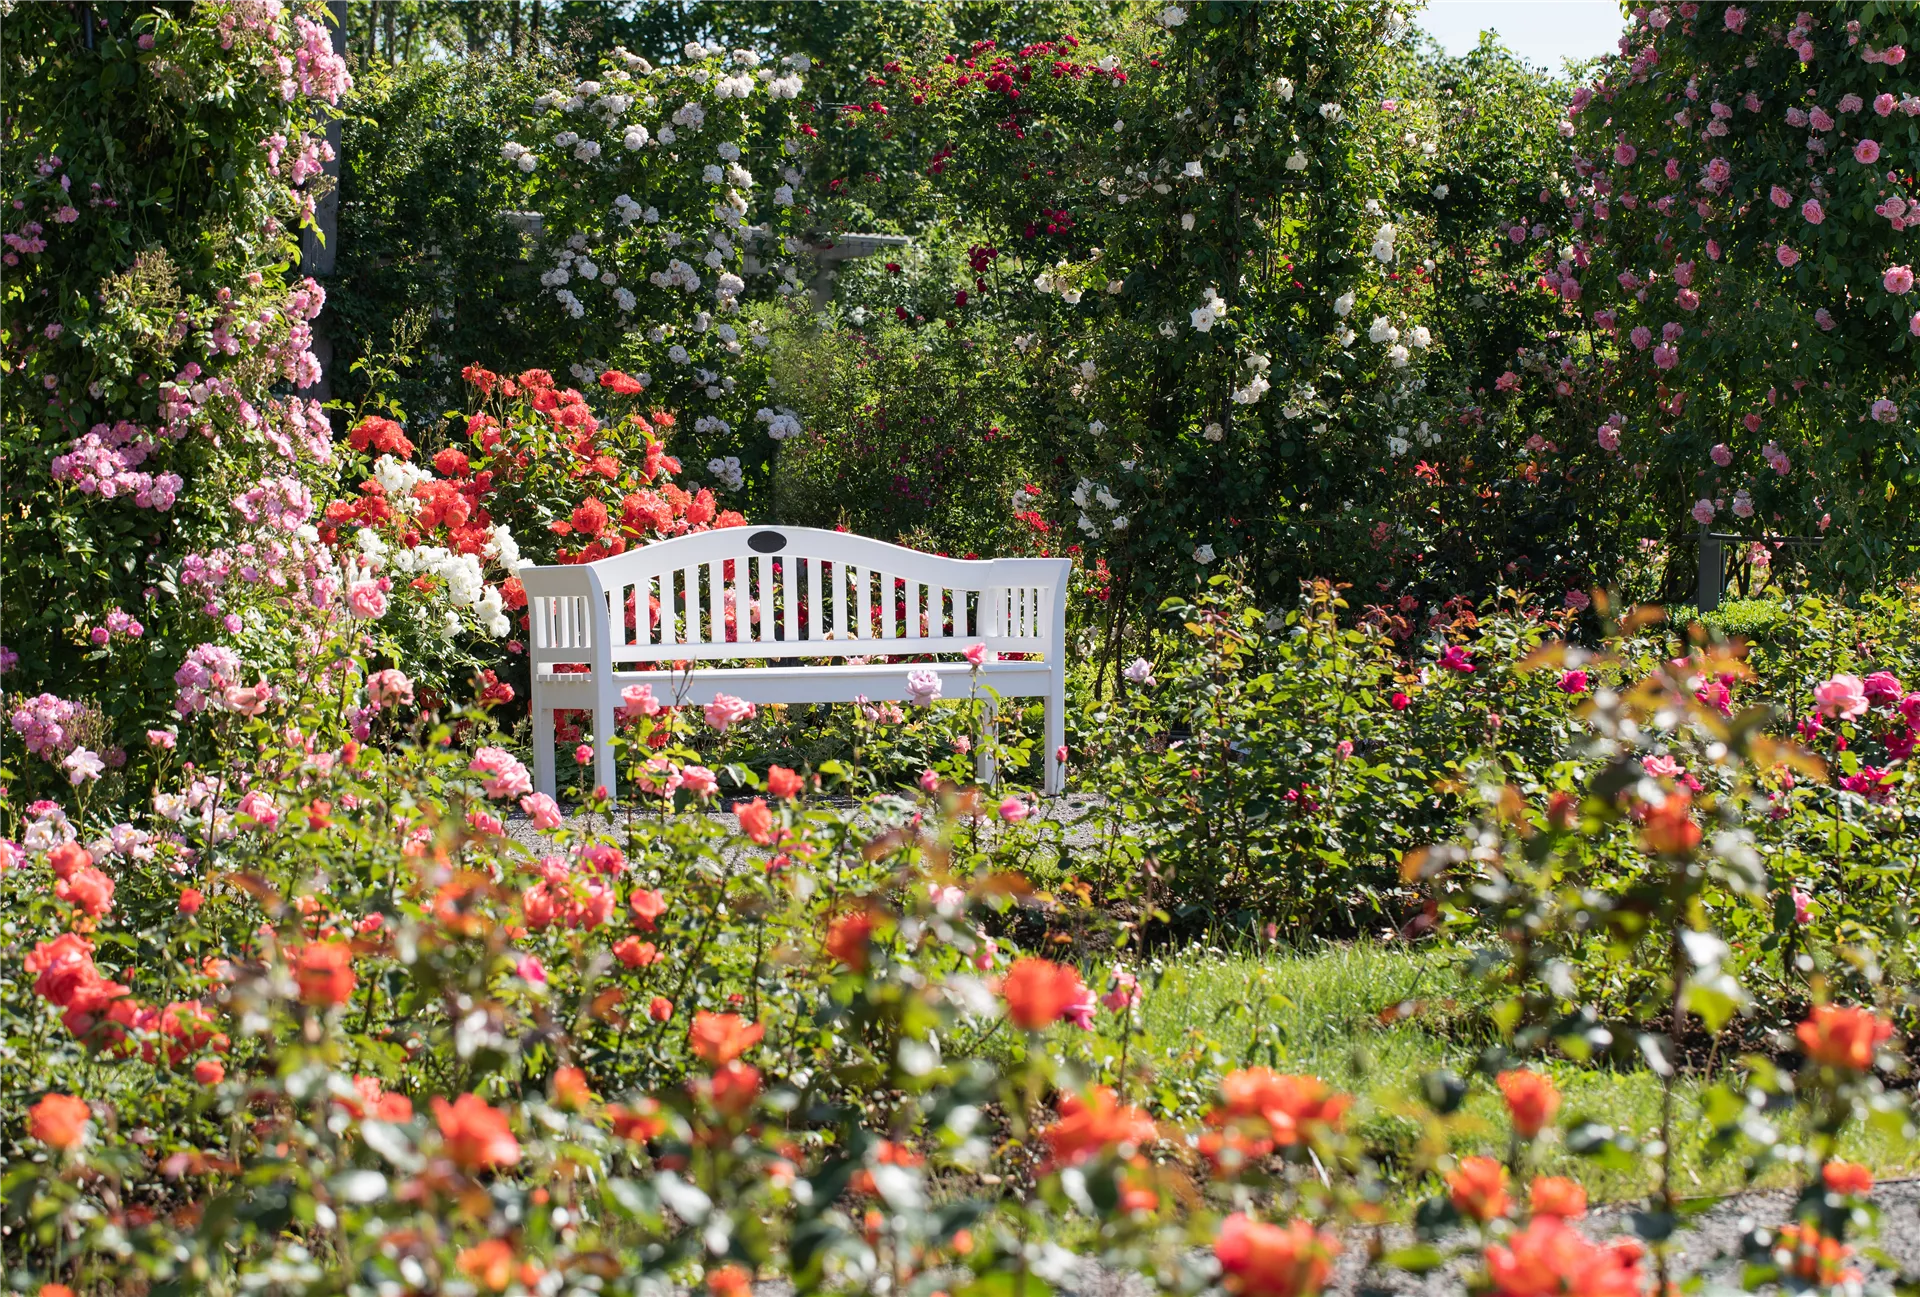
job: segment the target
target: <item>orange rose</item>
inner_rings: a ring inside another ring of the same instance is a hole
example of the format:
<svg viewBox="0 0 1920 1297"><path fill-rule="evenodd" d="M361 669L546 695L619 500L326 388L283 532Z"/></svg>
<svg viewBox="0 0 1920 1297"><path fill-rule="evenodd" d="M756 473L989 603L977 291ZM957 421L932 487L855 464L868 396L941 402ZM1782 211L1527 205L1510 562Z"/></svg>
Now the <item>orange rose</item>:
<svg viewBox="0 0 1920 1297"><path fill-rule="evenodd" d="M716 1014L703 1011L695 1014L689 1034L689 1043L695 1055L714 1067L733 1061L763 1038L765 1029L758 1023L749 1023L743 1018L732 1013Z"/></svg>
<svg viewBox="0 0 1920 1297"><path fill-rule="evenodd" d="M875 922L871 915L864 912L856 912L841 916L833 921L829 928L824 944L826 952L834 959L854 972L864 971L869 965L869 945Z"/></svg>
<svg viewBox="0 0 1920 1297"><path fill-rule="evenodd" d="M1141 1109L1122 1104L1110 1088L1094 1085L1085 1098L1068 1094L1060 1103L1061 1120L1039 1132L1050 1149L1050 1166L1070 1166L1080 1164L1108 1149L1121 1145L1121 1156L1131 1156L1132 1150L1152 1144L1159 1136L1153 1119Z"/></svg>
<svg viewBox="0 0 1920 1297"><path fill-rule="evenodd" d="M1512 1206L1507 1192L1508 1172L1497 1160L1483 1156L1471 1156L1462 1160L1457 1169L1446 1176L1450 1200L1461 1213L1483 1223L1508 1214Z"/></svg>
<svg viewBox="0 0 1920 1297"><path fill-rule="evenodd" d="M507 1115L493 1109L474 1093L460 1095L451 1105L442 1097L435 1097L432 1104L447 1156L464 1170L475 1171L517 1164L522 1151L510 1130Z"/></svg>
<svg viewBox="0 0 1920 1297"><path fill-rule="evenodd" d="M640 1099L632 1109L619 1104L610 1104L605 1111L613 1123L614 1133L622 1138L638 1142L655 1138L667 1131L667 1121L660 1114L659 1104L651 1098Z"/></svg>
<svg viewBox="0 0 1920 1297"><path fill-rule="evenodd" d="M590 1091L584 1073L576 1067L567 1066L557 1069L552 1077L551 1091L554 1105L568 1111L581 1111L590 1105L594 1097Z"/></svg>
<svg viewBox="0 0 1920 1297"><path fill-rule="evenodd" d="M512 1283L516 1267L514 1249L504 1239L491 1238L459 1252L456 1260L459 1270L478 1286L489 1291L502 1292Z"/></svg>
<svg viewBox="0 0 1920 1297"><path fill-rule="evenodd" d="M1702 829L1691 817L1690 795L1685 790L1675 790L1668 793L1661 805L1648 807L1641 831L1643 842L1647 850L1656 854L1683 855L1690 853L1698 846L1702 836Z"/></svg>
<svg viewBox="0 0 1920 1297"><path fill-rule="evenodd" d="M728 1116L738 1115L749 1107L757 1095L761 1077L757 1069L737 1061L728 1063L716 1069L711 1079L712 1100L717 1111Z"/></svg>
<svg viewBox="0 0 1920 1297"><path fill-rule="evenodd" d="M1261 1066L1228 1073L1220 1082L1224 1107L1214 1114L1219 1121L1264 1120L1276 1145L1291 1145L1310 1133L1313 1126L1338 1130L1352 1097L1334 1092L1326 1083L1314 1076L1279 1074Z"/></svg>
<svg viewBox="0 0 1920 1297"><path fill-rule="evenodd" d="M1497 1075L1497 1083L1505 1098L1515 1128L1522 1137L1529 1140L1536 1138L1543 1127L1551 1121L1561 1104L1561 1097L1551 1079L1543 1074L1527 1070L1510 1070Z"/></svg>
<svg viewBox="0 0 1920 1297"><path fill-rule="evenodd" d="M801 793L804 787L804 780L795 771L778 765L771 766L767 778L767 790L772 796L782 799L789 799Z"/></svg>
<svg viewBox="0 0 1920 1297"><path fill-rule="evenodd" d="M710 1271L705 1278L711 1297L752 1297L751 1275L740 1265L729 1264Z"/></svg>
<svg viewBox="0 0 1920 1297"><path fill-rule="evenodd" d="M741 830L754 841L763 845L773 841L773 821L771 812L763 798L756 798L749 802L737 806L736 811Z"/></svg>
<svg viewBox="0 0 1920 1297"><path fill-rule="evenodd" d="M1822 1179L1827 1189L1832 1192L1845 1195L1863 1195L1871 1191L1874 1185L1874 1178L1870 1170L1862 1165L1837 1160L1826 1163L1822 1169Z"/></svg>
<svg viewBox="0 0 1920 1297"><path fill-rule="evenodd" d="M1595 1245L1560 1218L1539 1215L1504 1243L1486 1248L1484 1259L1494 1297L1638 1297L1642 1286L1641 1263L1643 1252L1638 1243L1624 1238L1605 1245Z"/></svg>
<svg viewBox="0 0 1920 1297"><path fill-rule="evenodd" d="M1820 1005L1814 1007L1809 1018L1796 1028L1796 1035L1810 1058L1817 1063L1843 1070L1863 1072L1871 1068L1877 1046L1892 1036L1892 1025L1866 1009L1847 1006Z"/></svg>
<svg viewBox="0 0 1920 1297"><path fill-rule="evenodd" d="M1029 957L1016 961L1003 980L1000 990L1007 1003L1009 1015L1016 1026L1028 1030L1040 1030L1059 1020L1067 1008L1085 999L1087 992L1076 970L1044 959Z"/></svg>
<svg viewBox="0 0 1920 1297"><path fill-rule="evenodd" d="M317 941L303 947L294 955L295 973L302 1002L318 1007L328 1007L346 1004L351 998L358 979L351 966L352 952L343 941Z"/></svg>
<svg viewBox="0 0 1920 1297"><path fill-rule="evenodd" d="M1311 1297L1322 1290L1331 1272L1333 1258L1340 1250L1338 1241L1331 1235L1320 1232L1305 1220L1297 1219L1285 1227L1253 1221L1243 1213L1234 1213L1223 1224L1215 1242L1215 1252L1224 1273L1224 1287L1241 1297Z"/></svg>
<svg viewBox="0 0 1920 1297"><path fill-rule="evenodd" d="M58 1093L50 1093L29 1109L29 1133L35 1139L56 1149L71 1151L82 1146L86 1138L86 1127L92 1113L86 1102L76 1097Z"/></svg>
<svg viewBox="0 0 1920 1297"><path fill-rule="evenodd" d="M1587 1196L1583 1187L1573 1180L1561 1177L1537 1176L1532 1182L1529 1194L1530 1209L1535 1216L1577 1219L1584 1216L1587 1208Z"/></svg>

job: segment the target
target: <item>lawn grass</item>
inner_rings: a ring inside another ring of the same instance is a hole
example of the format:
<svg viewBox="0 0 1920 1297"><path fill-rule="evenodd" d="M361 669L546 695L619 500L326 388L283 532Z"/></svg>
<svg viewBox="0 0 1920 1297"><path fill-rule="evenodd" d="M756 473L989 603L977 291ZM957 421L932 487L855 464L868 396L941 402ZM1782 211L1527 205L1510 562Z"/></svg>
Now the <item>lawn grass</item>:
<svg viewBox="0 0 1920 1297"><path fill-rule="evenodd" d="M1306 953L1192 949L1161 961L1141 1007L1146 1030L1129 1044L1130 1061L1149 1068L1148 1092L1161 1112L1191 1118L1210 1104L1220 1073L1252 1062L1316 1075L1360 1097L1353 1126L1411 1153L1419 1138L1418 1106L1407 1103L1422 1074L1443 1067L1471 1079L1472 1089L1452 1129L1456 1150L1505 1156L1508 1126L1498 1091L1475 1071L1480 1051L1493 1042L1474 1006L1482 997L1457 973L1457 955L1360 942ZM1661 1102L1659 1080L1645 1069L1583 1067L1558 1059L1534 1063L1551 1073L1565 1097L1561 1126L1591 1119L1630 1133L1644 1143L1657 1137ZM1688 1077L1679 1088L1675 1148L1680 1191L1687 1196L1724 1193L1744 1187L1739 1158L1708 1159L1705 1143L1712 1131L1700 1117L1697 1099L1708 1082ZM1654 1184L1653 1158L1640 1156L1613 1168L1568 1153L1556 1140L1545 1147L1539 1170L1580 1179L1596 1203L1642 1197ZM1843 1152L1883 1176L1911 1172L1920 1164L1920 1151L1907 1140L1855 1127ZM1406 1001L1421 1002L1424 1011L1387 1025L1380 1011ZM1762 1184L1793 1184L1792 1173L1776 1170ZM1112 1049L1098 1047L1112 1067Z"/></svg>

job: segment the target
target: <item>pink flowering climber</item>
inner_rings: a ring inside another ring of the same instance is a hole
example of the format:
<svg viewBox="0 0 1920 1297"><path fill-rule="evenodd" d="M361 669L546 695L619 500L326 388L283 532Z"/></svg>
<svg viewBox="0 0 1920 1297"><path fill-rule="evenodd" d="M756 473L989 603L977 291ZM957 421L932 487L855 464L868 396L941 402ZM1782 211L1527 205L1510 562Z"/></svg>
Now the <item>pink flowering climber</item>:
<svg viewBox="0 0 1920 1297"><path fill-rule="evenodd" d="M1897 265L1888 269L1883 276L1883 287L1887 292L1897 295L1906 295L1914 286L1914 274L1910 266Z"/></svg>
<svg viewBox="0 0 1920 1297"><path fill-rule="evenodd" d="M1881 155L1881 147L1876 141L1870 138L1864 138L1857 142L1853 151L1853 155L1856 161L1862 164L1869 165L1876 163Z"/></svg>
<svg viewBox="0 0 1920 1297"><path fill-rule="evenodd" d="M1716 513L1716 507L1712 501L1704 498L1697 501L1690 511L1696 522L1704 526L1712 522Z"/></svg>
<svg viewBox="0 0 1920 1297"><path fill-rule="evenodd" d="M1810 199L1801 205L1801 213L1803 217L1809 224L1818 225L1824 221L1824 211L1817 199Z"/></svg>
<svg viewBox="0 0 1920 1297"><path fill-rule="evenodd" d="M1776 247L1775 256L1777 263L1784 268L1792 268L1800 259L1800 254L1788 244L1782 243Z"/></svg>
<svg viewBox="0 0 1920 1297"><path fill-rule="evenodd" d="M1784 188L1776 184L1771 187L1769 198L1774 206L1784 209L1792 204L1792 194Z"/></svg>

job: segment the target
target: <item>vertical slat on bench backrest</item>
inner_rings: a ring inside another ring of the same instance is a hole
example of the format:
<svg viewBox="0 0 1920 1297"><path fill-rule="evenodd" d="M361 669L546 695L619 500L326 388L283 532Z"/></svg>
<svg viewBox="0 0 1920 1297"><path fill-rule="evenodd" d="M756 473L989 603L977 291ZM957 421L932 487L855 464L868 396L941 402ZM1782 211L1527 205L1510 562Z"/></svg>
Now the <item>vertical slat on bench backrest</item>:
<svg viewBox="0 0 1920 1297"><path fill-rule="evenodd" d="M807 572L807 638L816 641L823 639L828 625L823 588L822 559L809 558L804 561Z"/></svg>
<svg viewBox="0 0 1920 1297"><path fill-rule="evenodd" d="M684 612L680 643L696 645L704 642L700 592L700 569L696 566L689 566L680 571Z"/></svg>
<svg viewBox="0 0 1920 1297"><path fill-rule="evenodd" d="M766 642L776 638L775 629L776 625L774 577L776 560L769 556L756 556L753 561L756 579L754 607L755 641Z"/></svg>
<svg viewBox="0 0 1920 1297"><path fill-rule="evenodd" d="M781 598L781 632L785 640L790 642L797 639L797 605L801 602L797 566L799 560L789 556L777 559L778 576Z"/></svg>

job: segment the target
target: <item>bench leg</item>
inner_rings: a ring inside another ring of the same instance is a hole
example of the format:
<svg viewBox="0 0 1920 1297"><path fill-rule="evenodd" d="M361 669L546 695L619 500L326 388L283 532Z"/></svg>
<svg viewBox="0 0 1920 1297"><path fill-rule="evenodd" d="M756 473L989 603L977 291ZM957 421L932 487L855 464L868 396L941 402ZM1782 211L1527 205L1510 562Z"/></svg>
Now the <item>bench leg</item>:
<svg viewBox="0 0 1920 1297"><path fill-rule="evenodd" d="M553 708L541 705L536 686L531 711L535 790L550 797L557 797L557 783L555 763L555 722Z"/></svg>
<svg viewBox="0 0 1920 1297"><path fill-rule="evenodd" d="M597 698L594 713L595 782L598 787L604 788L610 801L617 802L617 766L613 742L615 731L615 710L611 696L603 695Z"/></svg>
<svg viewBox="0 0 1920 1297"><path fill-rule="evenodd" d="M979 698L979 725L975 743L977 782L984 787L992 787L997 781L997 762L995 754L997 702L990 694Z"/></svg>
<svg viewBox="0 0 1920 1297"><path fill-rule="evenodd" d="M1045 777L1044 792L1049 795L1056 795L1064 791L1065 766L1059 755L1065 744L1065 725L1066 699L1063 683L1057 681L1045 700Z"/></svg>

